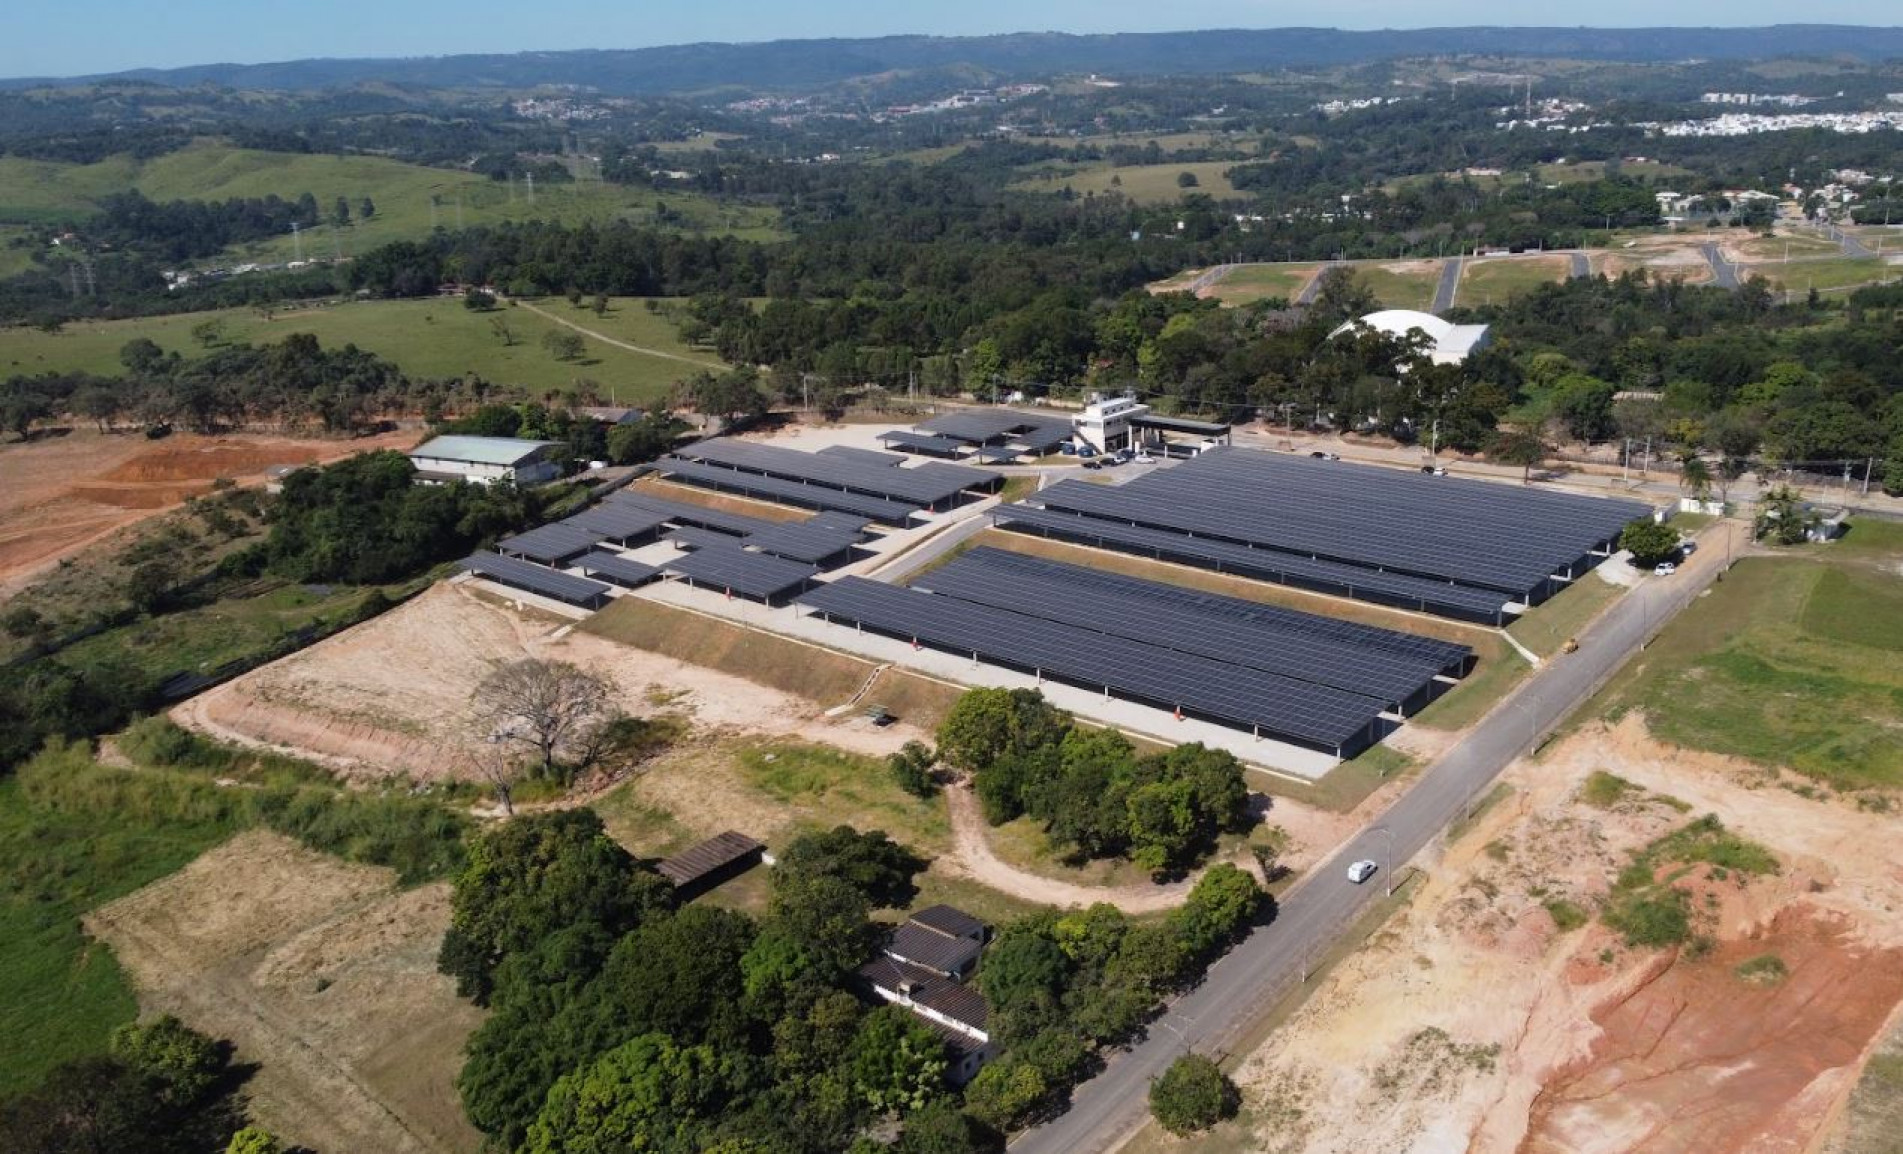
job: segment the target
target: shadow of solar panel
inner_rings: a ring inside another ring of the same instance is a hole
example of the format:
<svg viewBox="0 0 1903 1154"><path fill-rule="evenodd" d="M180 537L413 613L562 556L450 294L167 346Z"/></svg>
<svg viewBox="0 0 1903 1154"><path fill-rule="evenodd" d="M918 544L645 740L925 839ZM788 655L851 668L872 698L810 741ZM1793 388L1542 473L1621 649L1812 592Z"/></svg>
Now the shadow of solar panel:
<svg viewBox="0 0 1903 1154"><path fill-rule="evenodd" d="M847 576L812 589L795 598L798 604L865 628L1094 689L1164 709L1177 709L1273 737L1338 752L1376 737L1383 703L1367 696L1162 649L1120 643L1106 644L1099 634L1031 616Z"/></svg>

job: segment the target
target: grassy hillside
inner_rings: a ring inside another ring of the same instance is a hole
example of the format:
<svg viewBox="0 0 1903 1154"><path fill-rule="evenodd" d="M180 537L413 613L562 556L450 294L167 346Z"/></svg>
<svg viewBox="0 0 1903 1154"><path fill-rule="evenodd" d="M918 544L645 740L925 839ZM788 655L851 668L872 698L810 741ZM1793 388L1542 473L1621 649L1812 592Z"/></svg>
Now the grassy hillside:
<svg viewBox="0 0 1903 1154"><path fill-rule="evenodd" d="M1474 308L1488 303L1503 304L1510 298L1530 292L1544 284L1561 282L1569 275L1570 259L1564 256L1520 256L1469 261L1464 267L1455 303Z"/></svg>
<svg viewBox="0 0 1903 1154"><path fill-rule="evenodd" d="M538 187L533 205L523 184L511 187L476 174L414 165L380 157L288 154L241 149L202 140L178 152L143 162L117 156L87 166L0 157L0 223L40 223L71 217L109 193L135 188L153 200L214 200L275 194L288 199L311 191L326 216L338 196L347 198L355 215L360 199L370 196L377 210L369 222L352 222L333 242L327 225L306 240L305 255L328 254L339 247L347 256L392 240L424 235L436 223L446 227L538 219L575 223L619 219L656 224L661 204L677 226L763 239L774 238L777 215L773 210L723 205L695 193L606 186L595 182ZM289 236L245 249L243 254L254 259L290 259L295 251Z"/></svg>
<svg viewBox="0 0 1903 1154"><path fill-rule="evenodd" d="M1225 175L1237 162L1219 161L1114 167L1107 162L1083 167L1068 165L1038 166L1031 174L1011 187L1026 191L1058 192L1067 186L1078 194L1118 191L1139 203L1170 203L1192 193L1202 193L1221 199L1240 195ZM1178 186L1179 175L1185 172L1195 174L1198 185L1187 189Z"/></svg>
<svg viewBox="0 0 1903 1154"><path fill-rule="evenodd" d="M648 312L640 300L616 299L602 319L559 300L541 303L551 313L629 344L687 358L694 363L640 353L589 338L583 357L571 362L558 361L541 345L541 338L559 326L522 308L502 308L489 313L471 313L458 300L432 299L415 301L360 301L264 316L247 308L118 321L74 323L57 333L21 328L0 328L0 375L78 370L115 375L121 372L119 350L134 337L146 336L168 350L195 357L205 352L190 336L192 327L212 317L222 322L227 341L255 343L275 342L298 332L313 333L327 347L351 343L384 356L417 377L451 377L473 372L493 381L537 390L570 390L580 377L595 381L622 401L652 401L699 366L720 367L715 357L686 347L665 319ZM515 344L506 346L491 327L498 318L509 327Z"/></svg>

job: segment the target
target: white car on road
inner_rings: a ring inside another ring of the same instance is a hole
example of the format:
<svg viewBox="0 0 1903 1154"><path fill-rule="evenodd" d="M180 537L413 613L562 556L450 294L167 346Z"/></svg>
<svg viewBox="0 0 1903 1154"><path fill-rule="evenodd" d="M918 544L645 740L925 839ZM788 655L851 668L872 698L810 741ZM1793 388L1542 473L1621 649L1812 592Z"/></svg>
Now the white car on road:
<svg viewBox="0 0 1903 1154"><path fill-rule="evenodd" d="M1672 562L1661 562L1654 567L1654 574L1657 576L1668 576L1674 574L1677 568L1676 564Z"/></svg>
<svg viewBox="0 0 1903 1154"><path fill-rule="evenodd" d="M1347 876L1351 882L1358 885L1363 883L1373 876L1377 869L1377 863L1371 860L1364 859L1355 862L1348 867Z"/></svg>

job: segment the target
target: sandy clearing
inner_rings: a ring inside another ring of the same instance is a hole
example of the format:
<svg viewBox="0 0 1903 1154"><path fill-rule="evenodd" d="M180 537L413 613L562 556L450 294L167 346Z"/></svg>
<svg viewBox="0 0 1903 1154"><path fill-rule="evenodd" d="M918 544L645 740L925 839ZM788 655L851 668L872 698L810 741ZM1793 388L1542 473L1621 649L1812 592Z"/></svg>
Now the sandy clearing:
<svg viewBox="0 0 1903 1154"><path fill-rule="evenodd" d="M447 884L398 891L388 870L349 865L273 834L256 832L238 836L175 873L88 915L86 929L109 944L139 990L142 1009L175 1014L196 1028L236 1042L239 1060L260 1066L246 1089L259 1122L289 1140L327 1151L474 1152L481 1138L463 1119L453 1084L464 1040L482 1018L435 969L434 957L449 918Z"/></svg>
<svg viewBox="0 0 1903 1154"><path fill-rule="evenodd" d="M1342 963L1286 1025L1242 1061L1237 1072L1249 1109L1248 1149L1319 1151L1748 1151L1813 1149L1839 1110L1867 1053L1903 1001L1903 852L1888 818L1800 798L1741 762L1663 748L1631 717L1614 728L1592 727L1509 772L1517 793L1429 861L1427 884L1368 945ZM1562 898L1590 910L1634 849L1706 812L1777 852L1785 867L1778 877L1750 880L1692 871L1693 908L1708 911L1717 945L1703 958L1626 948L1600 923L1562 934L1544 903ZM1578 784L1597 767L1690 803L1686 814L1654 800L1597 810L1577 800ZM1767 987L1742 982L1734 966L1768 952L1785 961L1790 977ZM1237 1134L1214 1139L1234 1150Z"/></svg>
<svg viewBox="0 0 1903 1154"><path fill-rule="evenodd" d="M566 660L606 675L618 686L621 706L636 715L667 713L689 717L699 729L814 740L869 755L885 755L917 735L902 727L874 728L853 713L829 720L821 705L738 678L572 630L570 622L512 606L462 584L442 583L383 616L207 692L173 711L178 722L222 738L294 752L352 774L373 777L404 775L423 780L472 777L467 740L470 693L497 664L530 656Z"/></svg>

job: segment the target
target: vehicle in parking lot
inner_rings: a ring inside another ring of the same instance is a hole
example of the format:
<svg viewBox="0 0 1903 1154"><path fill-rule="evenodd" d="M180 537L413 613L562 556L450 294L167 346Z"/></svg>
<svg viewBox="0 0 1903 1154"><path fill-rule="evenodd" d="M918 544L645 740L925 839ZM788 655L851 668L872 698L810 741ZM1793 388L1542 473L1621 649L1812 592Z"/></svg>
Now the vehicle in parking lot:
<svg viewBox="0 0 1903 1154"><path fill-rule="evenodd" d="M1131 459L1136 463L1146 464L1153 463L1155 458L1146 451L1140 451Z"/></svg>
<svg viewBox="0 0 1903 1154"><path fill-rule="evenodd" d="M1310 452L1310 456L1315 459L1322 460L1338 461L1340 458L1338 454L1319 450Z"/></svg>
<svg viewBox="0 0 1903 1154"><path fill-rule="evenodd" d="M1366 859L1362 859L1351 864L1347 870L1347 876L1351 882L1358 885L1363 883L1373 876L1378 867L1376 862Z"/></svg>
<svg viewBox="0 0 1903 1154"><path fill-rule="evenodd" d="M1666 576L1674 574L1677 568L1676 563L1667 561L1657 564L1653 571L1656 576Z"/></svg>
<svg viewBox="0 0 1903 1154"><path fill-rule="evenodd" d="M1103 466L1103 462L1095 458L1086 458L1083 463L1083 468L1087 470L1100 470Z"/></svg>
<svg viewBox="0 0 1903 1154"><path fill-rule="evenodd" d="M1447 475L1447 470L1444 466L1434 465L1423 465L1420 470L1422 473L1437 476L1443 476Z"/></svg>

